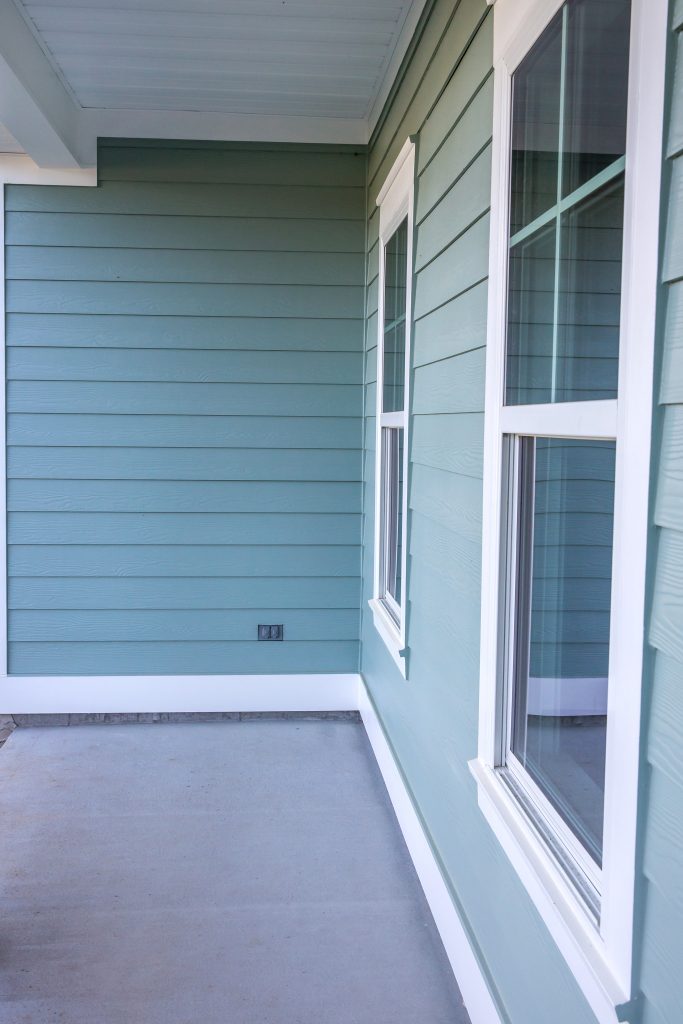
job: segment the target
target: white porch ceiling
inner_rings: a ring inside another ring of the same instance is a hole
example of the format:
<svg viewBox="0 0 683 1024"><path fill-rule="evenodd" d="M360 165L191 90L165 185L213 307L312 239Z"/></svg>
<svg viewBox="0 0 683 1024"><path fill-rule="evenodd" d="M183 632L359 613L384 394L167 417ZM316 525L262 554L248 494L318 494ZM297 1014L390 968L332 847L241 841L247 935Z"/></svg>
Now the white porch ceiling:
<svg viewBox="0 0 683 1024"><path fill-rule="evenodd" d="M4 125L0 124L0 154L8 154L6 153L18 154L23 153L22 147L5 127Z"/></svg>
<svg viewBox="0 0 683 1024"><path fill-rule="evenodd" d="M64 136L64 126L54 126L80 165L91 160L96 135L271 139L275 141L367 142L425 4L425 0L39 0L0 0L0 53L35 101L37 94L22 63L13 56L13 35L18 35L24 48L32 45L45 66L42 73L52 76L73 108L73 145ZM22 144L15 120L9 127Z"/></svg>

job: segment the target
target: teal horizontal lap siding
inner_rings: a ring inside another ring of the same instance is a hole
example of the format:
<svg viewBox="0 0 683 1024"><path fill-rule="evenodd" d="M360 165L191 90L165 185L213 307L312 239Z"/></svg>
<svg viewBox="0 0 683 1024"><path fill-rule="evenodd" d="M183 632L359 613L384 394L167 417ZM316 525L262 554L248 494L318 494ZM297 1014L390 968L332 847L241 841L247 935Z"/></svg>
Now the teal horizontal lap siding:
<svg viewBox="0 0 683 1024"><path fill-rule="evenodd" d="M363 397L354 385L284 384L228 384L223 382L187 383L172 382L84 381L50 381L38 380L7 381L7 409L10 416L13 412L60 413L90 413L103 412L116 414L217 415L298 416L304 408L313 416L360 416ZM42 369L37 363L36 374Z"/></svg>
<svg viewBox="0 0 683 1024"><path fill-rule="evenodd" d="M8 281L6 287L6 308L9 313L126 314L155 315L283 317L352 318L363 295L362 288L349 286L259 285L247 284L161 283L155 282L42 280L38 281Z"/></svg>
<svg viewBox="0 0 683 1024"><path fill-rule="evenodd" d="M663 217L664 249L662 276L661 378L657 383L662 438L654 453L656 544L652 545L653 598L649 627L651 654L650 692L646 692L649 715L645 747L649 770L648 798L642 818L644 886L639 886L641 946L638 980L645 997L641 1024L676 1024L683 1019L683 980L680 969L680 937L683 930L683 772L681 756L683 744L683 514L683 192L683 3L672 4L670 88L670 117L665 129L667 168L671 176L664 191Z"/></svg>
<svg viewBox="0 0 683 1024"><path fill-rule="evenodd" d="M315 219L297 220L283 217L271 220L253 217L201 216L179 215L176 209L165 215L76 213L24 212L6 212L6 229L12 233L14 244L51 247L136 248L147 250L153 245L156 250L207 250L231 252L287 253L333 253L342 257L339 264L344 266L347 254L356 254L364 243L364 224L359 220ZM290 273L283 266L279 273L284 275ZM253 260L247 259L245 267L253 266Z"/></svg>
<svg viewBox="0 0 683 1024"><path fill-rule="evenodd" d="M9 349L7 355L7 375L9 380L35 380L36 371L42 373L41 380L60 381L153 382L257 384L354 385L356 389L360 362L357 352L325 353L286 351L233 351L199 350L166 352L161 366L157 350L127 351L123 357L120 349L51 347L23 347Z"/></svg>
<svg viewBox="0 0 683 1024"><path fill-rule="evenodd" d="M362 460L365 153L348 149L125 142L100 146L98 188L6 188L9 671L31 675L173 673L346 672L358 668ZM256 643L258 623L284 623L284 643Z"/></svg>
<svg viewBox="0 0 683 1024"><path fill-rule="evenodd" d="M137 479L214 480L218 478L237 481L264 480L267 476L274 480L353 482L360 480L361 466L360 453L352 450L316 449L307 450L282 448L275 460L271 449L170 448L89 446L83 447L37 446L8 446L7 456L8 476L17 479L47 478L62 479Z"/></svg>
<svg viewBox="0 0 683 1024"><path fill-rule="evenodd" d="M223 643L205 640L199 643L188 641L177 643L148 642L136 643L26 643L14 641L15 657L20 660L23 674L40 675L102 675L102 666L114 663L119 674L221 674L225 672L245 674L356 672L357 668L358 642L314 641L295 642L288 638L281 643L267 643L234 641Z"/></svg>
<svg viewBox="0 0 683 1024"><path fill-rule="evenodd" d="M295 448L308 450L337 448L354 451L360 420L356 417L307 416L235 415L229 411L207 415L200 409L197 414L179 415L176 410L167 413L89 414L63 412L54 414L29 412L11 414L6 418L9 445L30 446L110 447L115 445L131 448L204 448L238 449L242 450Z"/></svg>
<svg viewBox="0 0 683 1024"><path fill-rule="evenodd" d="M104 610L82 610L76 618L70 610L13 610L8 618L11 639L20 642L32 642L38 630L43 641L54 642L161 642L206 641L219 642L242 641L245 634L253 638L262 615L269 622L279 622L287 615L287 639L298 642L313 641L358 641L358 617L356 608L327 609L323 608L302 610L279 607L258 609L228 609Z"/></svg>
<svg viewBox="0 0 683 1024"><path fill-rule="evenodd" d="M52 186L12 186L6 197L6 210L10 212L135 215L207 217L253 218L271 220L325 220L358 221L365 197L363 186L283 185L276 181L257 184L216 184L200 182L136 181L119 182L107 180L105 171L99 189ZM340 155L338 159L359 162L362 157ZM271 161L272 178L277 178L276 161ZM256 162L264 158L255 152L252 159ZM105 164L107 157L105 151L101 150L101 159ZM140 161L144 163L144 152L140 150ZM197 151L197 160L201 162L201 151ZM280 230L286 231L286 223Z"/></svg>
<svg viewBox="0 0 683 1024"><path fill-rule="evenodd" d="M123 513L81 512L10 512L7 517L8 540L10 544L27 545L65 545L82 544L85 536L91 544L110 544L223 545L227 544L254 545L267 536L269 545L357 545L360 517L357 512L343 514L285 513L279 510L271 513L168 513L131 512Z"/></svg>
<svg viewBox="0 0 683 1024"><path fill-rule="evenodd" d="M365 378L363 619L361 670L460 911L461 916L506 1024L595 1024L595 1018L500 845L482 816L468 763L477 753L479 704L483 447L491 177L493 12L484 0L436 0L429 4L414 47L370 143L367 218L368 283ZM377 280L379 264L377 195L408 135L416 137L416 173L412 352L408 491L407 680L402 678L375 628L366 600L372 596L374 519ZM571 523L575 543L586 546L585 566L593 573L589 609L570 591L563 592L577 642L572 652L575 666L589 668L609 597L609 565L594 563L587 541L604 547L606 528L597 497L592 521L594 540L586 536L586 520ZM556 553L549 548L542 596L551 605L556 599L551 572ZM553 517L556 493L549 481L547 511ZM545 636L537 636L541 653Z"/></svg>
<svg viewBox="0 0 683 1024"><path fill-rule="evenodd" d="M149 546L103 545L43 545L38 546L28 545L12 545L9 550L8 573L9 577L132 577L223 577L227 576L256 577L270 576L273 571L273 561L277 558L277 567L282 577L358 577L357 550L352 546L274 546L160 545Z"/></svg>
<svg viewBox="0 0 683 1024"><path fill-rule="evenodd" d="M109 577L11 577L8 582L8 605L10 609L44 609L53 608L76 611L95 608L108 609L135 609L194 608L218 609L283 607L301 609L332 608L358 608L358 579L348 577L227 577L165 577L127 578L114 575Z"/></svg>
<svg viewBox="0 0 683 1024"><path fill-rule="evenodd" d="M8 483L7 500L8 511L41 511L164 512L268 512L275 513L309 512L331 513L356 511L360 499L360 485L326 481L322 483L291 481L250 481L218 480L196 481L154 480L93 480L9 479Z"/></svg>

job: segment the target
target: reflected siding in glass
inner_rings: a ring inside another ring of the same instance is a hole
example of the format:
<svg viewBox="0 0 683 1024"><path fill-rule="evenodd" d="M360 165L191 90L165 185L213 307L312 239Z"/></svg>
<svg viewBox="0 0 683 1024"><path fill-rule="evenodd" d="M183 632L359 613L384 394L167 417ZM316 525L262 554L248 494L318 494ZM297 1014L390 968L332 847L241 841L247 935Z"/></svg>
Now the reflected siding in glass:
<svg viewBox="0 0 683 1024"><path fill-rule="evenodd" d="M385 247L385 275L384 310L383 395L382 400L384 412L400 411L404 408L406 303L407 249L407 218L399 226Z"/></svg>
<svg viewBox="0 0 683 1024"><path fill-rule="evenodd" d="M517 621L514 676L514 700L511 750L597 863L601 862L604 788L614 493L615 442L540 438L521 438L518 495L519 519L525 535L520 537L516 591Z"/></svg>
<svg viewBox="0 0 683 1024"><path fill-rule="evenodd" d="M615 398L617 390L620 293L630 9L630 1L568 0L513 76L508 333L506 367L506 403L515 405Z"/></svg>

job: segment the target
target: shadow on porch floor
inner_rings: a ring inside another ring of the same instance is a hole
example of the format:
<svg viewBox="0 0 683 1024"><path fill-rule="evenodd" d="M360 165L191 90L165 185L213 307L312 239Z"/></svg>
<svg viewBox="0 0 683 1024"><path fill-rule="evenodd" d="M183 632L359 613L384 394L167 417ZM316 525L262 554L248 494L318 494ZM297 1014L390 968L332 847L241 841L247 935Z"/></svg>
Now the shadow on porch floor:
<svg viewBox="0 0 683 1024"><path fill-rule="evenodd" d="M17 729L0 752L0 992L0 1021L4 1024L406 1024L466 1024L468 1019L360 723L352 720L256 720L251 721Z"/></svg>

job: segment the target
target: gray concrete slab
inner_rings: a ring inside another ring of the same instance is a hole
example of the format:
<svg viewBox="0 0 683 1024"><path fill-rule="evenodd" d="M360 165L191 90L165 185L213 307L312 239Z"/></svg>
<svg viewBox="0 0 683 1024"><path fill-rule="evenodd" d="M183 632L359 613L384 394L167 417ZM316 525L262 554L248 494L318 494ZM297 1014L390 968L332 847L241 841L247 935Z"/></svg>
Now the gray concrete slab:
<svg viewBox="0 0 683 1024"><path fill-rule="evenodd" d="M16 729L0 752L0 1023L14 1024L467 1024L467 1016L360 723L352 721L253 720L232 722Z"/></svg>

